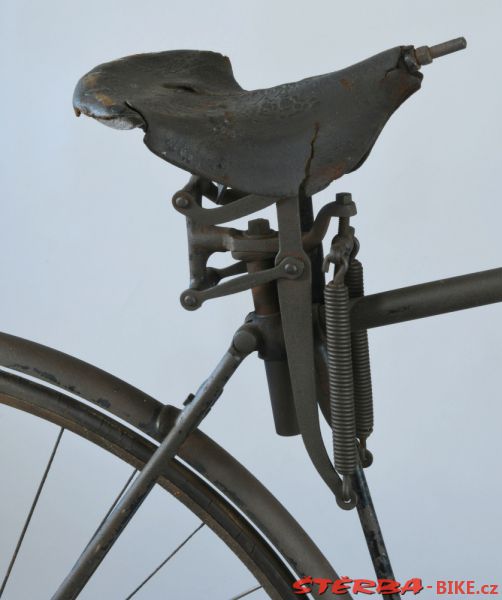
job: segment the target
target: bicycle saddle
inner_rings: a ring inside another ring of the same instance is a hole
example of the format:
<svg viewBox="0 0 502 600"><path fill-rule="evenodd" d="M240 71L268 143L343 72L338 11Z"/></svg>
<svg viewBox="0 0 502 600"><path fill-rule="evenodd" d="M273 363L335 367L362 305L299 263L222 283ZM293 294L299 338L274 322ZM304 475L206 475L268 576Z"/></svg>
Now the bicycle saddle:
<svg viewBox="0 0 502 600"><path fill-rule="evenodd" d="M422 76L418 71L419 63L409 60L411 47L395 47L339 71L265 89L246 91L235 81L229 59L221 54L207 51L180 50L134 55L100 65L81 78L76 87L73 102L77 116L82 113L110 126L121 129L140 127L145 131L144 142L150 150L163 159L189 172L243 192L275 197L294 196L301 192L311 196L335 180L356 169L363 163L391 114L412 94L420 88Z"/></svg>

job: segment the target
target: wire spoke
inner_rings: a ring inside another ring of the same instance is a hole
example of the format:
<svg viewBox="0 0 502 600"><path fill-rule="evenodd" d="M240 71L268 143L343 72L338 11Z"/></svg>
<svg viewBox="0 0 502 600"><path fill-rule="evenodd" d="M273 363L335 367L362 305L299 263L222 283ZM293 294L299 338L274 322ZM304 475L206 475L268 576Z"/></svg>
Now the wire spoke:
<svg viewBox="0 0 502 600"><path fill-rule="evenodd" d="M95 531L91 538L91 542L103 524L112 512L129 486L134 478L138 471L139 470L135 469L131 474L122 488L115 499L104 517Z"/></svg>
<svg viewBox="0 0 502 600"><path fill-rule="evenodd" d="M261 584L257 586L252 588L247 590L247 591L241 593L236 596L234 596L229 600L240 600L240 599L250 595L255 592L263 588L262 587Z"/></svg>
<svg viewBox="0 0 502 600"><path fill-rule="evenodd" d="M205 523L201 523L198 527L187 536L184 541L179 544L155 569L151 572L131 594L127 596L125 600L129 600L149 581L168 563L178 552L185 544L194 537L197 532L201 530Z"/></svg>
<svg viewBox="0 0 502 600"><path fill-rule="evenodd" d="M2 596L15 563L22 544L36 507L46 480L51 468L65 428L61 428L57 437L43 475L38 487L25 522L9 564L0 589L0 599Z"/></svg>

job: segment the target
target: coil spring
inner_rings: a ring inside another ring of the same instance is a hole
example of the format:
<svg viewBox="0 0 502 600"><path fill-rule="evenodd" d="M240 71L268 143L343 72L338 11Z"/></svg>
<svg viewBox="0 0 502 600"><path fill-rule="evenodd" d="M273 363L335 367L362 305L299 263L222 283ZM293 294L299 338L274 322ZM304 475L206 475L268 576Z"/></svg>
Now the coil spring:
<svg viewBox="0 0 502 600"><path fill-rule="evenodd" d="M333 437L335 468L342 475L350 475L354 473L357 465L356 432L351 346L351 331L349 313L349 294L347 286L330 282L325 287L325 306L329 380L330 384L330 396L331 422Z"/></svg>
<svg viewBox="0 0 502 600"><path fill-rule="evenodd" d="M356 434L363 446L366 440L373 431L374 419L371 372L367 330L352 331L351 342L353 367L354 397L356 421ZM354 298L364 296L363 266L358 260L353 260L345 277L345 281L348 287L350 298Z"/></svg>

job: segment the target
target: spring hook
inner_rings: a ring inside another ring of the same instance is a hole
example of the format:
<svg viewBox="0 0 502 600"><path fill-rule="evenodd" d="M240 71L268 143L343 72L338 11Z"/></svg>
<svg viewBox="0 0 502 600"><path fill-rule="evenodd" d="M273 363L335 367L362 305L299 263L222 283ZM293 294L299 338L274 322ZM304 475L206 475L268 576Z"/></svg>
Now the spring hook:
<svg viewBox="0 0 502 600"><path fill-rule="evenodd" d="M333 238L330 250L323 260L323 271L327 273L331 264L335 264L335 272L333 280L336 284L344 281L346 273L348 272L351 261L355 258L359 249L359 243L357 239L354 235L354 228L348 225L348 218L346 226L343 222L345 219L340 217L340 224L339 233Z"/></svg>

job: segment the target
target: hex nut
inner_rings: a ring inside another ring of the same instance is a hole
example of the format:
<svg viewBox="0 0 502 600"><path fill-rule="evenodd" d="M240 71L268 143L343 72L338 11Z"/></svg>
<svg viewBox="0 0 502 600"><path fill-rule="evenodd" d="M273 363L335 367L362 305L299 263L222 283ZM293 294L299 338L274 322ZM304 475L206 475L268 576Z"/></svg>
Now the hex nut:
<svg viewBox="0 0 502 600"><path fill-rule="evenodd" d="M271 231L269 221L266 219L259 218L248 221L248 228L246 232L247 236L258 236L256 237L268 235L272 232Z"/></svg>
<svg viewBox="0 0 502 600"><path fill-rule="evenodd" d="M350 193L345 192L341 192L336 194L336 202L343 205L350 205L352 202L352 194Z"/></svg>

